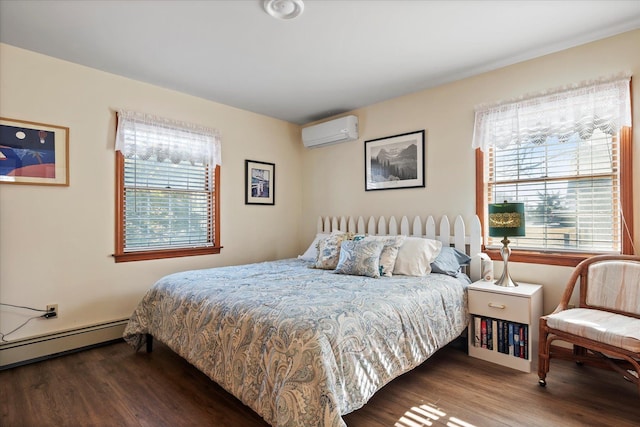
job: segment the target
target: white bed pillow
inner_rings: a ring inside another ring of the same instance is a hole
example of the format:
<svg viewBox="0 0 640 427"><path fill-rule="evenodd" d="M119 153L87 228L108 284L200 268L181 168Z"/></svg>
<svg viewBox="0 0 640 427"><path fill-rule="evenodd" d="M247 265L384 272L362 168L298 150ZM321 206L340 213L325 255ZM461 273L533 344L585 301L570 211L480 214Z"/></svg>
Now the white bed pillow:
<svg viewBox="0 0 640 427"><path fill-rule="evenodd" d="M296 257L301 260L312 262L316 262L318 254L317 245L320 239L328 237L331 234L327 233L317 233L313 241L307 249L303 254Z"/></svg>
<svg viewBox="0 0 640 427"><path fill-rule="evenodd" d="M400 246L392 275L423 276L428 274L432 271L430 264L434 261L440 252L442 247L442 242L430 239L410 236L405 239L404 243Z"/></svg>
<svg viewBox="0 0 640 427"><path fill-rule="evenodd" d="M380 257L379 263L380 269L380 273L382 276L391 277L394 269L400 246L404 243L406 236L402 235L398 235L396 236L367 236L363 239L366 241L381 241L384 245Z"/></svg>

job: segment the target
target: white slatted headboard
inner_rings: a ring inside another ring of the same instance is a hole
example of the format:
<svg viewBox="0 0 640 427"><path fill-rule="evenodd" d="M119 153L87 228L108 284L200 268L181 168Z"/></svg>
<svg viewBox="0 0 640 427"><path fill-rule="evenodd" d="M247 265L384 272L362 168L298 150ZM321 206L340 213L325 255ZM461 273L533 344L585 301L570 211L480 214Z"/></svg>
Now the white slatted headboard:
<svg viewBox="0 0 640 427"><path fill-rule="evenodd" d="M408 217L403 216L399 225L393 216L388 219L381 217L377 220L371 216L365 224L365 219L361 216L356 218L343 216L337 217L318 217L317 224L317 233L327 233L338 230L345 232L374 235L402 235L424 237L440 241L447 246L452 246L459 250L468 254L472 259L468 274L473 281L481 279L480 268L480 259L478 255L481 251L482 238L480 222L478 216L474 216L467 228L461 215L455 218L452 234L450 222L447 216L441 217L438 228L433 216L428 216L424 222L417 215L410 224Z"/></svg>

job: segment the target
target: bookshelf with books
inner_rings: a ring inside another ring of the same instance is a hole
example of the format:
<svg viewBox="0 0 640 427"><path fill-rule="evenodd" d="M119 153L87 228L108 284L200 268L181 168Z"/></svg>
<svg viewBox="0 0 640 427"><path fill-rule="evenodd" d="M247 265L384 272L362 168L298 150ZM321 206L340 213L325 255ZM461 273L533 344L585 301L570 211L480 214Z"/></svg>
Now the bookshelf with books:
<svg viewBox="0 0 640 427"><path fill-rule="evenodd" d="M533 364L537 359L538 335L538 320L542 314L542 286L538 285L521 283L516 287L506 287L496 286L493 282L480 280L468 286L468 300L470 316L470 322L468 335L470 356L493 362L525 372L532 372Z"/></svg>

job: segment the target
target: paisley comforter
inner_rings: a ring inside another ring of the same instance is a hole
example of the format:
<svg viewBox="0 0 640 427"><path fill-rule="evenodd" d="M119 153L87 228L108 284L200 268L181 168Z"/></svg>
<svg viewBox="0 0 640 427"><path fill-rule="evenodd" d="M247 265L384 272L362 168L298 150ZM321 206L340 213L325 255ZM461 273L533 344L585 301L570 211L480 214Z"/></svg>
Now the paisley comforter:
<svg viewBox="0 0 640 427"><path fill-rule="evenodd" d="M468 322L466 283L446 275L432 274L425 277L394 276L375 279L366 277L335 274L331 271L312 269L303 260L289 259L277 261L176 273L162 278L146 294L133 313L124 333L125 340L138 349L143 345L146 333L156 337L258 413L272 426L345 426L341 416L362 407L377 390L396 377L419 365L437 350L461 334Z"/></svg>

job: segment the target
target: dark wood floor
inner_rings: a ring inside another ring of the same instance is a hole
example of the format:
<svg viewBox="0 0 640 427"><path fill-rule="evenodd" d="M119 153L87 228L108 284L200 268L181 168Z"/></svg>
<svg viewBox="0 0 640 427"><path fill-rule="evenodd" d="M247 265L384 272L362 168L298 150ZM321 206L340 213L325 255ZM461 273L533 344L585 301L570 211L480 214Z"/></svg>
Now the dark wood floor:
<svg viewBox="0 0 640 427"><path fill-rule="evenodd" d="M124 342L118 343L0 372L0 425L4 427L85 426L205 426L237 427L268 426L261 418L161 343L156 343L153 353L135 352ZM393 381L377 393L367 405L343 418L349 427L369 427L384 426L413 427L424 425L460 427L503 426L617 426L640 426L640 398L635 386L611 372L560 361L552 362L547 388L538 387L536 374L526 374L468 357L458 346L450 346L440 351L421 366Z"/></svg>

